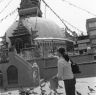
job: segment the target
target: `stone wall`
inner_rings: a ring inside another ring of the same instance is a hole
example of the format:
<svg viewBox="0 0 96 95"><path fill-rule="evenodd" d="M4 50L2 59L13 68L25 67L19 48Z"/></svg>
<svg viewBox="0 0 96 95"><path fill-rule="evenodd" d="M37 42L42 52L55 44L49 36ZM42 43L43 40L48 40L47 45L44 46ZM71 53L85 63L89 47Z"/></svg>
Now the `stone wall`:
<svg viewBox="0 0 96 95"><path fill-rule="evenodd" d="M82 64L85 63L83 64L88 63L92 63L94 60L94 56L96 55L92 54L86 54L82 55L70 56L70 57L73 61L74 62L78 64Z"/></svg>

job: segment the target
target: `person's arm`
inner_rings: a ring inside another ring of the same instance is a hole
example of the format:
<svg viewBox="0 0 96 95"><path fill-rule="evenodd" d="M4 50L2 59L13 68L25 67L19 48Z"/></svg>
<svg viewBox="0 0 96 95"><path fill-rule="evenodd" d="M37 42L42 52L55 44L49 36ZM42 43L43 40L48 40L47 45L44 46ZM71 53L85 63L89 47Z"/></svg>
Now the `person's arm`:
<svg viewBox="0 0 96 95"><path fill-rule="evenodd" d="M64 66L63 62L59 62L58 65L58 75L57 73L58 79L62 79L63 77L63 72Z"/></svg>

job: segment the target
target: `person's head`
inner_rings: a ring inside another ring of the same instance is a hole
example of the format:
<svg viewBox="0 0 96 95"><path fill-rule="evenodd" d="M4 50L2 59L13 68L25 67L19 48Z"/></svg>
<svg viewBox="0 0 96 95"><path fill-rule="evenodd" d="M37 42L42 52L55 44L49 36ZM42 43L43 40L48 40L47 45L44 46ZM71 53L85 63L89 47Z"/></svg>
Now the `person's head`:
<svg viewBox="0 0 96 95"><path fill-rule="evenodd" d="M65 53L65 48L61 47L58 49L57 48L57 52L59 56L63 56Z"/></svg>
<svg viewBox="0 0 96 95"><path fill-rule="evenodd" d="M62 48L60 48L57 50L58 56L62 56L66 61L69 61L69 57L66 53L65 55L65 49L61 47Z"/></svg>

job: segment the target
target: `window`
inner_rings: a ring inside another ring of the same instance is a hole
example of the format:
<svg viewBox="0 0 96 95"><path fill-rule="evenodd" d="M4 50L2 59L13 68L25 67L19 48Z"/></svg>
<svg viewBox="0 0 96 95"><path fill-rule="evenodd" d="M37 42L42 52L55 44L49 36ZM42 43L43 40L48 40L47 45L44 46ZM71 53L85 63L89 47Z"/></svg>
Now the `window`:
<svg viewBox="0 0 96 95"><path fill-rule="evenodd" d="M88 35L92 36L96 35L96 30L93 30L89 32L90 34Z"/></svg>
<svg viewBox="0 0 96 95"><path fill-rule="evenodd" d="M85 43L81 43L83 44L79 44L78 47L81 51L81 49L86 49L87 48L87 44Z"/></svg>
<svg viewBox="0 0 96 95"><path fill-rule="evenodd" d="M78 44L76 44L75 43L74 48L78 48Z"/></svg>
<svg viewBox="0 0 96 95"><path fill-rule="evenodd" d="M96 56L94 56L94 60L96 60Z"/></svg>
<svg viewBox="0 0 96 95"><path fill-rule="evenodd" d="M7 74L8 84L14 84L18 83L18 71L16 67L12 65L7 69Z"/></svg>
<svg viewBox="0 0 96 95"><path fill-rule="evenodd" d="M92 44L96 44L96 39L93 39L92 42Z"/></svg>
<svg viewBox="0 0 96 95"><path fill-rule="evenodd" d="M83 54L83 50L81 50L80 49L79 54Z"/></svg>
<svg viewBox="0 0 96 95"><path fill-rule="evenodd" d="M96 22L92 22L90 23L89 24L89 28L96 27Z"/></svg>

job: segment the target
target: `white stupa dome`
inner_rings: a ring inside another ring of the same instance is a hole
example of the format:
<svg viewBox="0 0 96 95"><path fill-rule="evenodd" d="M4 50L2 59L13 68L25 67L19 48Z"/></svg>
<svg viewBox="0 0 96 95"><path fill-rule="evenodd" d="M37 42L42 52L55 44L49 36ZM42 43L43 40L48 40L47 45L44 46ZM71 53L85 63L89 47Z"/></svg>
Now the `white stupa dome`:
<svg viewBox="0 0 96 95"><path fill-rule="evenodd" d="M29 31L31 35L31 27L33 31L34 30L37 30L38 31L37 34L38 36L39 34L38 38L51 38L49 37L54 38L64 38L64 35L61 30L59 26L55 23L54 22L44 18L36 17L30 17L28 18L22 19L22 22L25 27L26 27ZM7 30L6 35L7 39L6 37L8 43L10 44L9 36L10 37L11 37L13 32L14 32L14 29L15 31L18 25L19 21L15 21L17 22L14 22L12 26Z"/></svg>

